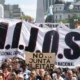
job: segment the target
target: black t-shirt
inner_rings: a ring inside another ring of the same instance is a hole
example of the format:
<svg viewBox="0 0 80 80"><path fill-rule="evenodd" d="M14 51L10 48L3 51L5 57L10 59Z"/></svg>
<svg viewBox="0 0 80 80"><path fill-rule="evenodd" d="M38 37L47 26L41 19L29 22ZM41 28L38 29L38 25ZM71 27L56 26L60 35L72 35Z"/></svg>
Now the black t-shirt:
<svg viewBox="0 0 80 80"><path fill-rule="evenodd" d="M42 76L37 75L36 78L36 80L44 80L40 77Z"/></svg>

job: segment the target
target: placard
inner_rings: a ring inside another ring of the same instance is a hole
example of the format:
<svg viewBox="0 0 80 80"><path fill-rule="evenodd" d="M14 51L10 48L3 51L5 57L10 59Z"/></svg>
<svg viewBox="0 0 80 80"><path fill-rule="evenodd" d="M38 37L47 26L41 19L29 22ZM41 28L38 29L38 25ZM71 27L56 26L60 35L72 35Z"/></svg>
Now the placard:
<svg viewBox="0 0 80 80"><path fill-rule="evenodd" d="M55 64L55 53L33 53L27 52L26 56L26 60L27 66L29 69L35 68L38 69L42 69L40 68L45 69L53 69Z"/></svg>

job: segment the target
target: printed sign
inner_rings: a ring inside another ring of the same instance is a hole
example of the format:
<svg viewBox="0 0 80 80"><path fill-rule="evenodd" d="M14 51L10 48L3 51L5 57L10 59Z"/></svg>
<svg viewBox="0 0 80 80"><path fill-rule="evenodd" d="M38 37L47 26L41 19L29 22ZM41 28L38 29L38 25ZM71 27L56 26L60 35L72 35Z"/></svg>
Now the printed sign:
<svg viewBox="0 0 80 80"><path fill-rule="evenodd" d="M39 69L43 68L41 69L53 69L54 67L56 58L55 53L33 53L27 52L26 55L26 59L27 67L31 69L34 68Z"/></svg>

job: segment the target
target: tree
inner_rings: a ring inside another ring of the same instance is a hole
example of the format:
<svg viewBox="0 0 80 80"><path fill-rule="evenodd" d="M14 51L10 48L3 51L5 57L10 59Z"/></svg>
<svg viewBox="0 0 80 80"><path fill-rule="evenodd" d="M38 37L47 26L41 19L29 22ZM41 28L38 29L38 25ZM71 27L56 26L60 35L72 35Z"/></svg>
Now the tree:
<svg viewBox="0 0 80 80"><path fill-rule="evenodd" d="M74 15L73 16L62 21L64 23L70 23L70 28L74 29L75 28L77 23L80 23L80 16Z"/></svg>
<svg viewBox="0 0 80 80"><path fill-rule="evenodd" d="M32 17L28 16L21 16L20 19L24 19L26 21L30 22L34 20Z"/></svg>

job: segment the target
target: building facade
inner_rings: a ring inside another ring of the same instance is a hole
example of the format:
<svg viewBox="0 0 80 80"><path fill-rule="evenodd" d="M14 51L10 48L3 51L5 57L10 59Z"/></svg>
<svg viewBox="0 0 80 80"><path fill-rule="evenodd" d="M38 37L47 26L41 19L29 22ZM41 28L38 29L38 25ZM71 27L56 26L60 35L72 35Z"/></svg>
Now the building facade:
<svg viewBox="0 0 80 80"><path fill-rule="evenodd" d="M0 4L2 4L4 8L4 18L10 18L14 19L12 18L19 19L20 19L20 15L21 16L24 14L19 7L19 5L9 5L5 4L5 0L0 0Z"/></svg>
<svg viewBox="0 0 80 80"><path fill-rule="evenodd" d="M68 18L69 18L74 15L80 16L80 1L74 2L75 3L68 2L64 3L66 2L58 2L58 0L57 1L57 3L56 1L53 7L53 17L54 15L53 19L54 17L54 22L56 22L67 19Z"/></svg>
<svg viewBox="0 0 80 80"><path fill-rule="evenodd" d="M80 1L80 0L74 0L74 2Z"/></svg>
<svg viewBox="0 0 80 80"><path fill-rule="evenodd" d="M52 5L54 5L55 1L56 0L43 0L44 10L44 12L47 12L48 8Z"/></svg>
<svg viewBox="0 0 80 80"><path fill-rule="evenodd" d="M20 10L19 5L4 5L4 18L11 18L20 19L21 14L22 16L21 8Z"/></svg>
<svg viewBox="0 0 80 80"><path fill-rule="evenodd" d="M4 5L5 1L6 0L0 0L0 4Z"/></svg>

